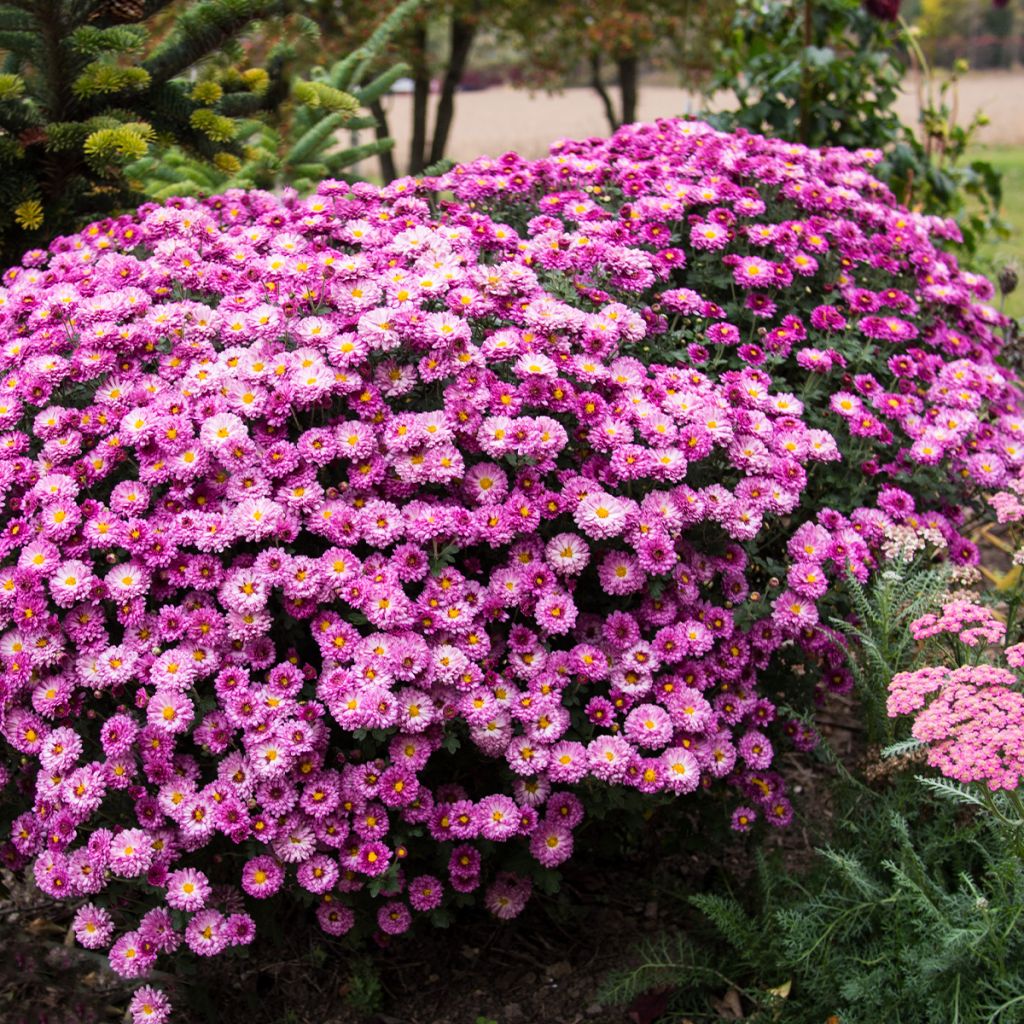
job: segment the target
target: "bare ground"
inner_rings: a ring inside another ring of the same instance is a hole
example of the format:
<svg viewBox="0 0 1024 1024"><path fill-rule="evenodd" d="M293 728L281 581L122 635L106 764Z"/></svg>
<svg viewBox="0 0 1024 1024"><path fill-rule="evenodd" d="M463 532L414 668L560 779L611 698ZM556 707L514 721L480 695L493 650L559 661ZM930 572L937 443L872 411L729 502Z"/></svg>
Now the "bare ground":
<svg viewBox="0 0 1024 1024"><path fill-rule="evenodd" d="M552 95L498 87L476 92L461 92L457 97L455 118L447 155L456 160L469 160L481 155L499 155L512 149L530 158L545 155L551 142L561 138L580 138L607 135L608 129L599 99L590 88L574 88ZM979 142L995 145L1024 145L1024 120L1021 116L1021 103L1024 98L1024 71L972 72L962 79L958 92L959 121L966 123L976 110L985 111L992 123L981 131ZM639 120L698 113L704 107L701 96L683 89L647 84L640 91ZM411 96L398 95L387 98L389 125L402 164L408 150L411 127ZM916 82L908 80L907 87L896 108L907 124L917 120L918 103ZM731 94L723 93L716 96L710 108L724 110L735 102Z"/></svg>

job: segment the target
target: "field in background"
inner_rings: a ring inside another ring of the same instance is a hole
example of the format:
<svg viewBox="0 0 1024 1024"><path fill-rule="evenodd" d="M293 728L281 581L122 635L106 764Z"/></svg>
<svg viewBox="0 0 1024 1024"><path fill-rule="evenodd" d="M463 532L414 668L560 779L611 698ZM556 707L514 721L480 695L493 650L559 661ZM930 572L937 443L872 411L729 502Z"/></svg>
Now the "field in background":
<svg viewBox="0 0 1024 1024"><path fill-rule="evenodd" d="M512 149L531 159L545 155L551 142L561 138L582 138L608 135L608 128L598 96L589 88L573 88L554 95L527 92L506 87L459 93L447 155L460 162L484 155L497 156ZM985 112L992 123L982 130L979 140L989 146L1024 146L1024 119L1020 115L1020 101L1024 94L1024 71L1020 72L973 72L961 79L958 97L959 122L966 124L977 110ZM704 108L703 96L680 88L644 84L640 91L639 120L693 114ZM405 161L410 140L412 96L394 95L386 98L390 133L395 139L400 166ZM897 105L897 111L908 124L917 121L918 95L916 79L908 79L906 89ZM710 105L712 109L727 109L734 101L730 93L717 94Z"/></svg>
<svg viewBox="0 0 1024 1024"><path fill-rule="evenodd" d="M1014 266L1021 279L1018 289L1006 300L1006 312L1018 318L1024 317L1024 145L1000 147L980 147L970 155L974 157L987 160L1003 175L1003 199L1002 216L1012 231L1007 239L993 238L984 244L979 255L984 264L983 269L993 274L1006 265Z"/></svg>

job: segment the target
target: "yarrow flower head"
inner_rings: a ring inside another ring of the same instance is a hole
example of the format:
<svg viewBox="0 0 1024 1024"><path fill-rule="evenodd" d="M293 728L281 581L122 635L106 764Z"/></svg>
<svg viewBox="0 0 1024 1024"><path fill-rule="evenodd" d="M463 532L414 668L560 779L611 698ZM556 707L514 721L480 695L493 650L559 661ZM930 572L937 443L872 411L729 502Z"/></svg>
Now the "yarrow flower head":
<svg viewBox="0 0 1024 1024"><path fill-rule="evenodd" d="M990 790L1017 790L1024 775L1024 695L1017 670L1024 668L1024 644L1005 645L1006 626L988 607L959 598L945 602L939 613L922 616L911 624L911 633L919 642L942 636L950 637L959 655L942 658L939 662L896 674L890 682L887 709L890 717L913 716L911 735L927 748L927 761L944 775L961 783L983 782Z"/></svg>

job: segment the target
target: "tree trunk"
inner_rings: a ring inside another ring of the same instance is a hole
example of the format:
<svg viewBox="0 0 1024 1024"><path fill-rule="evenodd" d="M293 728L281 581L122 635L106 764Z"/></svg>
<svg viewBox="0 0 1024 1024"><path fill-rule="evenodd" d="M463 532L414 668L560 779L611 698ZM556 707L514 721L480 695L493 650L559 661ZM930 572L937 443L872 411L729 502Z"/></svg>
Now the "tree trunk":
<svg viewBox="0 0 1024 1024"><path fill-rule="evenodd" d="M451 27L451 52L439 99L429 161L432 165L443 158L454 114L454 100L455 92L464 74L469 54L477 29L477 22L453 16Z"/></svg>
<svg viewBox="0 0 1024 1024"><path fill-rule="evenodd" d="M427 58L427 31L425 26L415 28L413 35L413 46L416 56L413 65L414 92L413 97L413 118L409 157L408 174L413 175L419 174L425 165L427 138L428 108L430 89L430 76Z"/></svg>
<svg viewBox="0 0 1024 1024"><path fill-rule="evenodd" d="M602 103L605 115L612 133L619 127L613 104L601 76L601 58L599 53L595 52L590 54L591 77L591 86L597 93Z"/></svg>
<svg viewBox="0 0 1024 1024"><path fill-rule="evenodd" d="M638 79L638 60L636 56L627 56L617 60L622 113L621 124L629 124L637 121Z"/></svg>
<svg viewBox="0 0 1024 1024"><path fill-rule="evenodd" d="M73 79L62 41L72 26L64 24L62 6L58 0L47 0L33 13L42 37L42 50L41 71L52 103L45 116L46 128L52 123L75 120L75 104L71 86ZM58 201L63 197L69 179L80 170L83 160L66 153L47 153L43 158L42 189L44 205Z"/></svg>
<svg viewBox="0 0 1024 1024"><path fill-rule="evenodd" d="M390 134L386 112L379 97L368 106L376 120L375 131L375 136L378 141L388 138ZM385 184L398 177L393 152L390 148L378 153L378 158L382 177Z"/></svg>

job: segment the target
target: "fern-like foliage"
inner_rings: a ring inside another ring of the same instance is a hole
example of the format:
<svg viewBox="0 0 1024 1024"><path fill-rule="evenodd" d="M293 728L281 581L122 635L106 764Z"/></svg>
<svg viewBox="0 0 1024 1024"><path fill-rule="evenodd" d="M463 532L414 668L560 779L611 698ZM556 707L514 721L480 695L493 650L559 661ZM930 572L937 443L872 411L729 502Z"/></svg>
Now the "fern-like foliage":
<svg viewBox="0 0 1024 1024"><path fill-rule="evenodd" d="M897 741L894 723L887 715L886 704L889 683L895 674L913 668L919 648L910 631L910 624L937 605L948 584L948 571L945 567L927 568L915 563L893 563L875 577L870 586L863 585L848 571L843 587L851 602L854 620L832 619L832 625L847 637L847 655L864 713L863 718L870 742L889 745Z"/></svg>
<svg viewBox="0 0 1024 1024"><path fill-rule="evenodd" d="M713 948L699 945L683 932L664 932L646 940L633 951L634 967L611 973L599 992L599 999L606 1005L627 1005L646 992L662 989L673 990L673 1005L682 1012L697 1015L708 1010L707 993L737 989L752 1003L767 1010L779 1000L769 992L745 988L722 968ZM750 1016L748 1020L757 1021L759 1016Z"/></svg>
<svg viewBox="0 0 1024 1024"><path fill-rule="evenodd" d="M833 1015L846 1024L992 1024L1024 1021L1024 931L1024 864L1013 844L987 825L958 823L953 807L934 809L912 824L880 797L868 816L848 829L836 845L822 850L817 864L808 877L796 881L778 871L759 874L759 890L745 901L723 894L700 894L689 899L706 918L706 928L659 936L645 942L632 953L633 966L611 974L600 995L609 1004L623 1004L654 988L672 988L672 1015L711 1016L712 999L735 987L747 999L750 1022L791 1024L817 1024Z"/></svg>
<svg viewBox="0 0 1024 1024"><path fill-rule="evenodd" d="M832 824L809 871L799 877L758 857L755 884L731 893L682 894L687 904L700 910L703 921L690 931L647 941L633 954L634 966L611 975L603 993L608 1002L630 1000L646 988L674 988L671 1018L713 1019L714 999L733 987L746 996L746 1020L760 1024L818 1024L833 1017L846 1024L1013 1024L1024 1019L1024 802L1016 791L995 793L913 773L918 740L896 736L884 711L890 677L935 656L911 637L909 623L940 604L947 580L943 571L912 565L886 570L867 588L850 578L848 591L854 617L834 624L846 634L869 739L889 743L881 754L893 764L881 786L823 745L823 760L831 766Z"/></svg>

